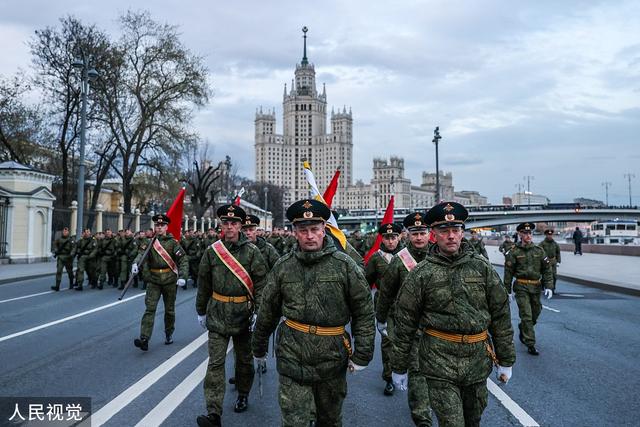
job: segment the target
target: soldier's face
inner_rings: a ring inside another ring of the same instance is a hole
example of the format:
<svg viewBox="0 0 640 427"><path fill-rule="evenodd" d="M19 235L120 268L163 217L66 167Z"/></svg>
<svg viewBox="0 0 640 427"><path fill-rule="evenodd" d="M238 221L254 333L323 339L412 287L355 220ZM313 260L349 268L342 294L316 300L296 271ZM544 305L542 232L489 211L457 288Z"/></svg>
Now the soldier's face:
<svg viewBox="0 0 640 427"><path fill-rule="evenodd" d="M325 234L325 230L324 223L315 223L313 224L295 226L295 236L302 251L317 251L321 249L323 245L323 241Z"/></svg>
<svg viewBox="0 0 640 427"><path fill-rule="evenodd" d="M69 235L69 230L67 229L63 229L62 232L62 236L64 237L68 237Z"/></svg>
<svg viewBox="0 0 640 427"><path fill-rule="evenodd" d="M478 237L476 233L472 233L471 236L471 240L477 240L478 238Z"/></svg>
<svg viewBox="0 0 640 427"><path fill-rule="evenodd" d="M545 234L545 239L549 241L553 240L553 236L550 234Z"/></svg>
<svg viewBox="0 0 640 427"><path fill-rule="evenodd" d="M250 241L255 242L257 237L257 227L253 226L249 226L251 227L246 227L242 229L242 230L247 237Z"/></svg>
<svg viewBox="0 0 640 427"><path fill-rule="evenodd" d="M434 235L436 239L436 243L443 254L450 256L456 254L460 247L464 234L464 230L460 227L447 227L445 228L438 228L434 229Z"/></svg>
<svg viewBox="0 0 640 427"><path fill-rule="evenodd" d="M393 234L389 235L385 235L382 237L383 243L387 249L391 251L395 250L398 245L400 238L398 234Z"/></svg>
<svg viewBox="0 0 640 427"><path fill-rule="evenodd" d="M168 225L163 223L161 224L155 224L154 229L155 233L162 236L165 235L166 235Z"/></svg>
<svg viewBox="0 0 640 427"><path fill-rule="evenodd" d="M417 230L409 232L409 239L413 246L418 249L423 248L427 245L428 241L428 234L426 230Z"/></svg>
<svg viewBox="0 0 640 427"><path fill-rule="evenodd" d="M113 234L111 230L106 230L105 232L105 236L109 238L111 238Z"/></svg>
<svg viewBox="0 0 640 427"><path fill-rule="evenodd" d="M222 220L222 227L224 234L225 240L232 241L238 241L239 233L241 229L241 221L236 221Z"/></svg>
<svg viewBox="0 0 640 427"><path fill-rule="evenodd" d="M519 234L521 241L526 244L530 243L532 240L532 235L531 231L520 231Z"/></svg>

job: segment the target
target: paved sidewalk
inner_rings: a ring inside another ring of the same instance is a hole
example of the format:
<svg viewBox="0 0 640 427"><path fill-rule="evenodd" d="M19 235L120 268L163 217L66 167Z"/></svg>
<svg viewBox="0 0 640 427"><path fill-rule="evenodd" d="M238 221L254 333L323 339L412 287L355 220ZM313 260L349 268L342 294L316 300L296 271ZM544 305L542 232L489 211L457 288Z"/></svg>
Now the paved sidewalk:
<svg viewBox="0 0 640 427"><path fill-rule="evenodd" d="M558 267L558 277L567 280L586 285L636 294L640 294L640 258L632 256L613 255L586 253L581 256L569 252L561 251L561 263ZM504 266L504 256L498 251L498 247L486 245L486 248L492 263L500 266Z"/></svg>
<svg viewBox="0 0 640 427"><path fill-rule="evenodd" d="M56 262L46 262L27 264L0 264L0 284L1 284L41 277L49 275L55 275L56 271Z"/></svg>

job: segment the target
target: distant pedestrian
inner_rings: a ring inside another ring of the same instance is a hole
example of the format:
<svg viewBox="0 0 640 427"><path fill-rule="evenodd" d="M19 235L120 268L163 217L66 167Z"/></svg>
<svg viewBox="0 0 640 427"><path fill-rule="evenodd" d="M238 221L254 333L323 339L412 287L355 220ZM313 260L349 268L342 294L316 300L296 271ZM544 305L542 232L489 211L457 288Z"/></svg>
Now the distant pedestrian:
<svg viewBox="0 0 640 427"><path fill-rule="evenodd" d="M576 228L573 234L574 245L575 245L574 251L574 255L578 254L582 255L582 251L581 247L582 243L583 235L579 227L576 227Z"/></svg>

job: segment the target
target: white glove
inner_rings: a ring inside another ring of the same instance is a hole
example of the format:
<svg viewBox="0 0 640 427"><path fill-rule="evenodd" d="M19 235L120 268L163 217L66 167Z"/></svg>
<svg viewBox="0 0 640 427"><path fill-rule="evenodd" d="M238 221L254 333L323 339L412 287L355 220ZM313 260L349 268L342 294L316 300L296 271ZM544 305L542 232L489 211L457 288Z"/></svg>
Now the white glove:
<svg viewBox="0 0 640 427"><path fill-rule="evenodd" d="M136 263L133 263L131 269L131 273L135 275L137 275L139 271L138 266Z"/></svg>
<svg viewBox="0 0 640 427"><path fill-rule="evenodd" d="M509 302L513 302L514 298L514 294L512 293L510 293L508 294L509 298Z"/></svg>
<svg viewBox="0 0 640 427"><path fill-rule="evenodd" d="M259 357L254 356L254 359L258 365L265 364L267 359L267 354L263 355L265 356Z"/></svg>
<svg viewBox="0 0 640 427"><path fill-rule="evenodd" d="M403 391L407 390L408 384L408 377L407 373L403 374L398 374L394 372L392 372L392 381L395 387L402 391Z"/></svg>
<svg viewBox="0 0 640 427"><path fill-rule="evenodd" d="M366 368L366 366L363 366L355 364L351 359L349 359L348 364L348 368L349 372L353 373L357 371L360 371Z"/></svg>
<svg viewBox="0 0 640 427"><path fill-rule="evenodd" d="M544 294L547 299L551 299L553 295L553 291L550 289L545 289L544 292Z"/></svg>
<svg viewBox="0 0 640 427"><path fill-rule="evenodd" d="M512 375L512 367L505 367L498 365L496 376L497 379L501 382L505 384L507 384Z"/></svg>
<svg viewBox="0 0 640 427"><path fill-rule="evenodd" d="M197 317L199 324L203 327L201 328L207 329L206 322L206 315L198 315Z"/></svg>
<svg viewBox="0 0 640 427"><path fill-rule="evenodd" d="M377 328L381 335L387 337L388 335L387 328L387 324L386 322L382 323L383 322L377 322Z"/></svg>
<svg viewBox="0 0 640 427"><path fill-rule="evenodd" d="M250 325L249 328L250 332L253 332L255 329L257 317L257 314L253 313L255 314L252 314L249 320L250 321Z"/></svg>
<svg viewBox="0 0 640 427"><path fill-rule="evenodd" d="M184 287L186 286L186 281L183 279L178 279L177 282L177 286Z"/></svg>

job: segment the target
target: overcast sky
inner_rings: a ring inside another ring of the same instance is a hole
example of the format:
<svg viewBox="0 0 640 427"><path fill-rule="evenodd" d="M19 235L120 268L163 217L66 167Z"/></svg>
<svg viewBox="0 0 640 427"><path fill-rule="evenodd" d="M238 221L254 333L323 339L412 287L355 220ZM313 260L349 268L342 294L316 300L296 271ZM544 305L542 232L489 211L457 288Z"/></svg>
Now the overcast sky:
<svg viewBox="0 0 640 427"><path fill-rule="evenodd" d="M302 25L308 26L308 58L315 64L318 87L326 83L329 106L352 107L354 120L354 177L369 181L373 157L404 156L407 176L417 186L423 170L435 171L435 155L432 140L434 126L441 126L440 168L453 173L456 190L477 190L499 204L503 195L512 194L525 175L533 175L532 192L547 195L554 202L571 201L575 196L604 200L603 181L611 182L609 203L628 204L627 183L622 174L632 172L633 203L640 205L640 1L401 1L237 1L116 1L3 1L0 12L0 75L9 76L21 69L29 72L30 58L26 42L36 29L58 25L58 18L69 13L117 34L116 16L128 9L147 8L155 19L178 25L187 48L204 57L210 71L214 96L208 106L198 112L194 123L202 138L214 144L216 158L229 154L243 176L254 177L253 123L256 106L276 107L278 133L282 132L282 93L302 55Z"/></svg>

